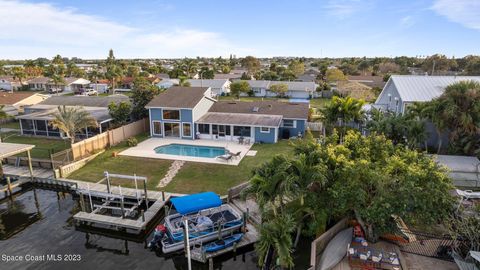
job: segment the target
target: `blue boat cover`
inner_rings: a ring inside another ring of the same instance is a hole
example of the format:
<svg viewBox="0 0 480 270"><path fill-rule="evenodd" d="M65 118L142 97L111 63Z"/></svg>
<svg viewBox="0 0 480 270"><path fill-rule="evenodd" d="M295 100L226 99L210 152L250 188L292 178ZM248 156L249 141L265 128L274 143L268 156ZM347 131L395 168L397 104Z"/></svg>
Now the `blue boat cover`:
<svg viewBox="0 0 480 270"><path fill-rule="evenodd" d="M222 202L220 198L216 193L212 192L205 192L174 198L172 198L171 201L178 213L184 215L192 213L197 212L204 209L221 206Z"/></svg>

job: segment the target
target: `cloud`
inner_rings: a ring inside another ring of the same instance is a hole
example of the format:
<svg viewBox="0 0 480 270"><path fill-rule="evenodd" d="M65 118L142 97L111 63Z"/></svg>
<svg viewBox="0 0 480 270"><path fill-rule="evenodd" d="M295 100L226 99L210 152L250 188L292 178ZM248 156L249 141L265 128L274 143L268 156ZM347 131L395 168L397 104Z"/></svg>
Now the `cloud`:
<svg viewBox="0 0 480 270"><path fill-rule="evenodd" d="M340 19L344 19L353 15L359 12L364 11L370 9L373 5L372 1L348 0L330 0L325 7L327 14L333 17Z"/></svg>
<svg viewBox="0 0 480 270"><path fill-rule="evenodd" d="M476 0L436 0L431 8L433 10L438 14L445 17L449 20L453 22L461 24L465 27L473 29L480 30L480 1Z"/></svg>
<svg viewBox="0 0 480 270"><path fill-rule="evenodd" d="M164 30L149 31L115 22L96 16L81 13L74 8L63 8L45 3L29 3L16 0L0 0L0 58L13 59L18 59L42 57L52 57L56 54L72 57L93 58L105 57L109 48L113 48L117 56L121 58L179 57L200 55L207 56L224 56L232 53L241 54L252 50L241 48L237 48L228 42L221 34L194 29L171 27L164 25Z"/></svg>
<svg viewBox="0 0 480 270"><path fill-rule="evenodd" d="M402 26L404 28L408 28L412 27L415 23L415 22L412 16L405 16L400 19L400 26Z"/></svg>

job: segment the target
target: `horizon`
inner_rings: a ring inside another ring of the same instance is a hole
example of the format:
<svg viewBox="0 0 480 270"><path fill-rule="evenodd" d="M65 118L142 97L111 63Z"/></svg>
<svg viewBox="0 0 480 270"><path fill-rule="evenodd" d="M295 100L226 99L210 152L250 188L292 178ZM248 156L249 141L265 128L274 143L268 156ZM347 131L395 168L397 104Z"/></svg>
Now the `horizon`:
<svg viewBox="0 0 480 270"><path fill-rule="evenodd" d="M186 0L180 1L101 1L88 0L73 4L64 0L0 0L0 24L2 31L0 38L0 59L11 61L41 58L51 58L57 54L69 58L76 57L86 60L98 60L107 58L109 48L113 49L118 59L163 59L228 57L233 54L238 58L250 55L260 58L287 57L303 57L307 58L394 57L404 56L413 57L443 54L449 58L480 54L480 50L477 45L480 41L480 2L465 0L458 1L452 0L391 1L387 3L377 0L332 0L318 1L302 0L293 2L285 1L245 1L240 4L213 0L200 2Z"/></svg>

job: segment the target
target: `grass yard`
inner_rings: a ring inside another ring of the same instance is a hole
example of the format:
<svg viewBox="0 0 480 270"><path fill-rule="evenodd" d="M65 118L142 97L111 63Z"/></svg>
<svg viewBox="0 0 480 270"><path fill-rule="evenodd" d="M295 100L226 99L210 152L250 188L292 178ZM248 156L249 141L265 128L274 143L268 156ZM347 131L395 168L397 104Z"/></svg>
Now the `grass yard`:
<svg viewBox="0 0 480 270"><path fill-rule="evenodd" d="M148 178L147 187L148 189L155 190L158 183L165 175L172 162L171 160L166 160L142 158L119 156L113 157L113 152L120 152L128 148L126 142L123 142L107 150L96 158L80 169L76 171L67 178L92 182L97 182L103 178L104 171L107 171L111 173L133 175L134 173L140 176L144 176ZM112 181L112 185L120 185L124 187L134 187L133 181L128 181L116 180ZM135 137L140 142L148 138L148 134L143 134Z"/></svg>
<svg viewBox="0 0 480 270"><path fill-rule="evenodd" d="M3 128L16 129L20 130L20 123L17 121L12 121L14 122L3 123L5 124L0 124L0 128Z"/></svg>
<svg viewBox="0 0 480 270"><path fill-rule="evenodd" d="M250 149L258 151L256 156L252 157L244 157L240 164L237 166L211 164L191 162L187 162L181 169L170 184L166 186L166 191L178 193L192 193L206 191L213 191L222 195L226 194L229 188L249 180L250 175L253 168L260 165L272 157L277 154L291 154L294 148L289 145L289 141L283 140L275 144L256 144Z"/></svg>
<svg viewBox="0 0 480 270"><path fill-rule="evenodd" d="M2 141L9 143L32 144L37 146L31 150L32 158L45 159L50 159L50 154L49 150L51 150L53 153L61 151L70 147L70 143L68 140L54 139L50 139L38 137L34 137L18 135L14 133L7 133L2 135ZM26 154L21 154L21 156L26 156Z"/></svg>

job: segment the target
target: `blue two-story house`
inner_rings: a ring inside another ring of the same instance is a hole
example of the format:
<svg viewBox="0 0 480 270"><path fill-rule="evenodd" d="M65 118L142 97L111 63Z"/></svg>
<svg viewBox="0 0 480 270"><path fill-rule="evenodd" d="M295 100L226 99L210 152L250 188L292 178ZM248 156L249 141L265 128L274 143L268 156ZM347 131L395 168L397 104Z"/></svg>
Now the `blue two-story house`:
<svg viewBox="0 0 480 270"><path fill-rule="evenodd" d="M245 138L251 142L274 143L283 138L289 138L294 136L303 135L305 131L309 108L308 104L302 103L291 103L272 101L245 102L237 101L217 101L211 97L211 89L204 87L172 87L154 98L146 107L149 111L152 137L165 137L185 139L204 139L234 141L241 137Z"/></svg>

